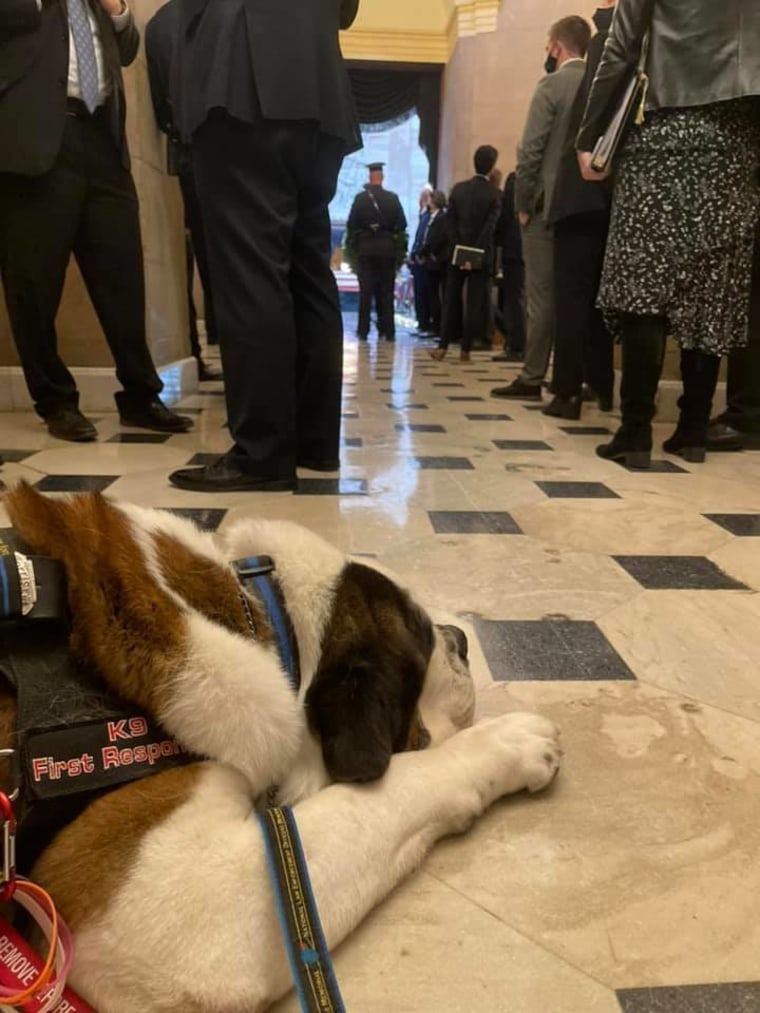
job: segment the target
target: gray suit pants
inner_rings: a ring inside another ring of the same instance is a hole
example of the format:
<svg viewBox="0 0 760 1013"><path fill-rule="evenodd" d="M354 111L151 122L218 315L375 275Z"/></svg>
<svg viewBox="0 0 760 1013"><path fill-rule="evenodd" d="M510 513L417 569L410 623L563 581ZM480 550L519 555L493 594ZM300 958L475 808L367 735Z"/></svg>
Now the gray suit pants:
<svg viewBox="0 0 760 1013"><path fill-rule="evenodd" d="M541 217L535 217L522 230L522 241L526 278L527 324L527 339L525 361L520 379L527 384L539 386L545 377L554 342L555 325L554 266L554 245L553 228L546 225Z"/></svg>

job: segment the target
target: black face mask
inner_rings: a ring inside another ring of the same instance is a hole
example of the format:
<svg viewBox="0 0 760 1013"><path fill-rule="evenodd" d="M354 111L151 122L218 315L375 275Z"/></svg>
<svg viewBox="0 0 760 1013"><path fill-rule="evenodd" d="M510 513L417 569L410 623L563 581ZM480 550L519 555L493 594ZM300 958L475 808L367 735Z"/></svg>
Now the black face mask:
<svg viewBox="0 0 760 1013"><path fill-rule="evenodd" d="M544 68L547 74L553 74L557 70L558 60L557 56L548 55L545 61Z"/></svg>
<svg viewBox="0 0 760 1013"><path fill-rule="evenodd" d="M608 32L610 28L614 14L615 9L614 7L597 9L593 16L593 21L599 32Z"/></svg>

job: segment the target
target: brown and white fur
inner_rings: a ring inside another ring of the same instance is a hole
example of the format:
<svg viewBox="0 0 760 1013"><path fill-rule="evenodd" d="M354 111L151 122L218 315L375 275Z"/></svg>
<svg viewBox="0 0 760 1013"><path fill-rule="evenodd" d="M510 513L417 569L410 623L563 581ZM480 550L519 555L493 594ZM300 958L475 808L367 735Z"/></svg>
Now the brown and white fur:
<svg viewBox="0 0 760 1013"><path fill-rule="evenodd" d="M466 829L496 798L522 789L539 790L552 780L560 764L555 728L537 715L514 714L473 726L474 690L454 637L434 627L424 611L389 577L353 563L310 531L281 521L244 521L219 540L169 513L122 505L92 495L51 500L22 485L4 500L15 527L35 551L65 561L73 620L72 650L95 665L111 688L151 713L187 750L211 758L120 788L92 804L53 840L34 869L34 878L50 891L74 933L77 950L70 984L101 1013L250 1013L265 1009L292 987L253 806L270 785L280 785L278 802L293 803L328 944L334 948L412 870L439 837ZM297 699L288 687L268 624L255 599L250 600L257 637L250 635L229 560L259 554L272 556L300 649L302 684ZM406 752L420 724L430 733L431 749ZM8 728L14 701L7 692L0 698L0 728Z"/></svg>

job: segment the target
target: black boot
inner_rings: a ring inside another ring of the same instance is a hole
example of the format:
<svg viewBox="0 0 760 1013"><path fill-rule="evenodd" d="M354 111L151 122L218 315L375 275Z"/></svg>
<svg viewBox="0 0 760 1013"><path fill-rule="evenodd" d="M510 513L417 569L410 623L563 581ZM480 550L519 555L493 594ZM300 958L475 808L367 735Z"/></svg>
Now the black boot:
<svg viewBox="0 0 760 1013"><path fill-rule="evenodd" d="M655 410L655 398L662 369L665 348L666 322L664 317L626 314L623 319L621 402L623 424L611 442L597 448L597 455L605 459L621 461L630 467L646 469L651 465L652 433L651 424Z"/></svg>
<svg viewBox="0 0 760 1013"><path fill-rule="evenodd" d="M703 463L706 453L709 421L713 397L717 383L721 359L695 350L681 350L681 371L684 391L678 403L681 412L676 431L662 446L666 452L680 456L689 463Z"/></svg>

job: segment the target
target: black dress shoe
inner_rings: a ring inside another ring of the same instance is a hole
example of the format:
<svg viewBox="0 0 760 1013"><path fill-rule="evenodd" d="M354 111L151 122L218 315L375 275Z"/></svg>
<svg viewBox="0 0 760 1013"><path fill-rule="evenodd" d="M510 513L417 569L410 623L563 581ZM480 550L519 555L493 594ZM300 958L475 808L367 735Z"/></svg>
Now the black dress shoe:
<svg viewBox="0 0 760 1013"><path fill-rule="evenodd" d="M579 420L581 417L581 412L582 406L580 396L565 398L559 395L555 395L552 401L541 410L544 415L555 417L567 420Z"/></svg>
<svg viewBox="0 0 760 1013"><path fill-rule="evenodd" d="M74 442L90 442L97 439L97 431L95 427L77 408L63 408L47 416L44 420L50 434L58 439Z"/></svg>
<svg viewBox="0 0 760 1013"><path fill-rule="evenodd" d="M198 378L199 382L215 381L223 379L223 374L222 370L207 363L201 358L198 359Z"/></svg>
<svg viewBox="0 0 760 1013"><path fill-rule="evenodd" d="M160 399L156 398L144 407L120 410L120 422L123 426L142 428L165 433L185 433L193 427L193 421L190 417L178 415L167 408Z"/></svg>
<svg viewBox="0 0 760 1013"><path fill-rule="evenodd" d="M305 458L297 460L298 467L313 471L322 472L336 472L340 470L340 462L339 458Z"/></svg>
<svg viewBox="0 0 760 1013"><path fill-rule="evenodd" d="M685 461L693 463L704 463L706 456L707 434L707 426L690 424L682 418L679 422L675 431L671 437L663 443L663 449L668 453L682 457Z"/></svg>
<svg viewBox="0 0 760 1013"><path fill-rule="evenodd" d="M170 474L169 479L171 484L181 489L200 492L211 492L254 491L266 492L294 490L298 485L295 476L286 478L262 477L241 470L230 455L224 455L212 464L206 466L180 469Z"/></svg>
<svg viewBox="0 0 760 1013"><path fill-rule="evenodd" d="M716 452L730 452L742 450L744 446L744 434L727 424L714 419L708 424L706 446L708 450Z"/></svg>
<svg viewBox="0 0 760 1013"><path fill-rule="evenodd" d="M538 401L542 400L541 385L530 385L518 378L508 385L504 387L496 388L492 389L490 393L492 397L508 399Z"/></svg>

